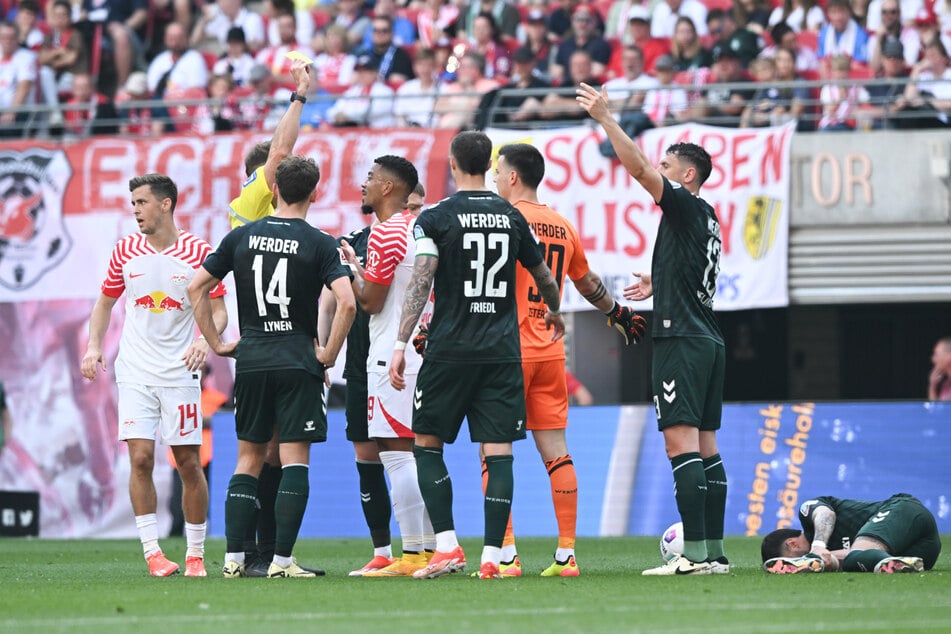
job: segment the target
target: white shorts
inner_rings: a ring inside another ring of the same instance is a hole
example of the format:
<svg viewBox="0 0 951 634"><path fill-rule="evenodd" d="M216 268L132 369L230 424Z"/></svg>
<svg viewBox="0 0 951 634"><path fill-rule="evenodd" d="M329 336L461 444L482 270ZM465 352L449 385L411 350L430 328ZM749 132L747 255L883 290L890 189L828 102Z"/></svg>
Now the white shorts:
<svg viewBox="0 0 951 634"><path fill-rule="evenodd" d="M401 391L394 390L389 381L389 375L385 373L368 373L368 438L415 438L412 430L413 396L416 385L417 374L405 374L406 387Z"/></svg>
<svg viewBox="0 0 951 634"><path fill-rule="evenodd" d="M118 383L118 392L119 440L138 439L155 440L158 434L162 443L169 446L202 444L202 420L200 404L200 387L154 387L130 383Z"/></svg>

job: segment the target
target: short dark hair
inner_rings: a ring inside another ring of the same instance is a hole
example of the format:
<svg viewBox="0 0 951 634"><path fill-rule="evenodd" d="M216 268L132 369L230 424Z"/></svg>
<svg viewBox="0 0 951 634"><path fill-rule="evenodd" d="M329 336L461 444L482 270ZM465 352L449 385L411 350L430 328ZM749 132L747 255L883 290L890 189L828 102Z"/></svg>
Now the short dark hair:
<svg viewBox="0 0 951 634"><path fill-rule="evenodd" d="M19 5L19 10L24 10L29 11L37 15L41 14L41 9L38 2L35 0L20 0Z"/></svg>
<svg viewBox="0 0 951 634"><path fill-rule="evenodd" d="M398 180L404 187L407 196L412 192L419 182L418 173L414 165L409 161L403 157L392 155L384 155L375 159L374 163L379 165Z"/></svg>
<svg viewBox="0 0 951 634"><path fill-rule="evenodd" d="M463 173L473 175L483 174L487 171L492 151L492 142L485 133L478 131L464 131L457 134L451 142L450 153L455 160L458 167Z"/></svg>
<svg viewBox="0 0 951 634"><path fill-rule="evenodd" d="M249 176L266 163L269 156L271 141L259 142L250 150L245 159L245 166L246 176Z"/></svg>
<svg viewBox="0 0 951 634"><path fill-rule="evenodd" d="M413 193L423 198L425 198L426 191L422 181L418 181L412 192Z"/></svg>
<svg viewBox="0 0 951 634"><path fill-rule="evenodd" d="M775 530L766 535L763 540L761 547L761 556L764 563L768 560L777 557L785 556L784 544L787 539L799 537L803 532L800 530L784 528Z"/></svg>
<svg viewBox="0 0 951 634"><path fill-rule="evenodd" d="M690 143L676 143L669 146L667 150L667 154L672 154L691 165L697 170L699 185L703 185L709 177L712 171L712 160L708 152L702 147L696 144Z"/></svg>
<svg viewBox="0 0 951 634"><path fill-rule="evenodd" d="M72 7L71 3L66 0L56 0L52 3L51 7L57 7L64 8L70 14L71 22L72 20L71 15Z"/></svg>
<svg viewBox="0 0 951 634"><path fill-rule="evenodd" d="M177 186L169 176L163 174L151 173L132 178L129 182L129 189L130 193L143 186L149 186L151 192L157 199L162 200L166 198L171 199L171 212L174 213L177 204L178 192Z"/></svg>
<svg viewBox="0 0 951 634"><path fill-rule="evenodd" d="M519 175L524 185L532 189L537 189L544 176L545 168L544 158L539 150L532 145L525 143L511 143L501 147L499 151L499 157L505 157L506 161Z"/></svg>
<svg viewBox="0 0 951 634"><path fill-rule="evenodd" d="M287 204L297 204L307 199L314 191L320 179L319 168L312 159L291 155L282 160L276 170L276 181L280 198Z"/></svg>

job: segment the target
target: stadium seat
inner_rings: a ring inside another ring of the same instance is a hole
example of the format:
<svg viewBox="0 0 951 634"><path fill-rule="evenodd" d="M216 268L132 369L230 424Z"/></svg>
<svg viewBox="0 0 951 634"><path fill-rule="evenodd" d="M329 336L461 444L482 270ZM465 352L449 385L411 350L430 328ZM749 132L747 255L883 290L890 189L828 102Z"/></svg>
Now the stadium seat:
<svg viewBox="0 0 951 634"><path fill-rule="evenodd" d="M176 130L180 132L187 132L192 130L198 105L196 104L170 106L167 108ZM164 96L164 100L170 102L185 100L201 100L209 98L207 92L204 88L189 88L185 89L169 89Z"/></svg>
<svg viewBox="0 0 951 634"><path fill-rule="evenodd" d="M218 61L219 57L214 51L205 50L203 51L199 51L204 59L209 72L212 72L217 61Z"/></svg>

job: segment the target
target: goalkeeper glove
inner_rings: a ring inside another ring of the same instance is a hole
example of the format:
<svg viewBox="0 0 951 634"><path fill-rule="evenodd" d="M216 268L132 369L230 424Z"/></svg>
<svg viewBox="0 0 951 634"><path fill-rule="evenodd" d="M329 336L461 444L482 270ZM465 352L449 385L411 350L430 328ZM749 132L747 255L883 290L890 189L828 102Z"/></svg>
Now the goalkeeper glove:
<svg viewBox="0 0 951 634"><path fill-rule="evenodd" d="M646 331L646 322L643 317L632 311L631 309L616 302L614 308L607 314L608 320L608 325L618 330L624 339L626 344L638 343L644 335Z"/></svg>
<svg viewBox="0 0 951 634"><path fill-rule="evenodd" d="M424 356L428 334L428 327L425 325L421 325L418 333L413 337L412 342L414 348L421 357Z"/></svg>

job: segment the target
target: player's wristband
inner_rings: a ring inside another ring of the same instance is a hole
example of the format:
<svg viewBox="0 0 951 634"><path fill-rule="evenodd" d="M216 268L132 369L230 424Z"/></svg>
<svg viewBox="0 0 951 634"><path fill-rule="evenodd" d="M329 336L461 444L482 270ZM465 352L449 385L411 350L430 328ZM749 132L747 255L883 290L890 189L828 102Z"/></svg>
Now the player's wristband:
<svg viewBox="0 0 951 634"><path fill-rule="evenodd" d="M407 345L407 342L405 342L397 340L394 344L394 351L404 351Z"/></svg>
<svg viewBox="0 0 951 634"><path fill-rule="evenodd" d="M619 304L620 303L615 300L615 302L612 308L608 311L604 313L606 316L610 316L616 313L616 312L619 308Z"/></svg>
<svg viewBox="0 0 951 634"><path fill-rule="evenodd" d="M827 543L821 540L814 540L812 543L811 549L814 551L818 548L826 549L827 551Z"/></svg>

